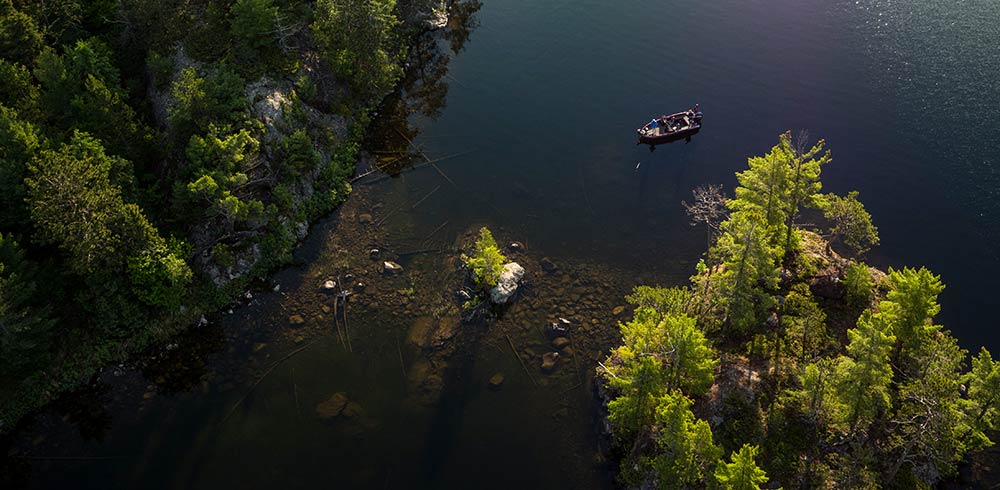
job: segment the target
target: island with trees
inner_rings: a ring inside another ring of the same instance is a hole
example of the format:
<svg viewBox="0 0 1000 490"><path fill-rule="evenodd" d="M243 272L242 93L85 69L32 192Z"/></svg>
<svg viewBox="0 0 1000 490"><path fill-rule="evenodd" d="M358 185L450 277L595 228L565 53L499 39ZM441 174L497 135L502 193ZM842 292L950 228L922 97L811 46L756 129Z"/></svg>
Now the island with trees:
<svg viewBox="0 0 1000 490"><path fill-rule="evenodd" d="M956 474L957 465L969 454L993 444L988 434L996 429L1000 412L1000 365L985 348L971 357L935 318L940 309L937 299L944 286L939 277L924 268L889 269L886 274L857 259L878 241L877 231L855 191L845 196L821 193L820 172L832 159L822 140L811 147L788 131L766 155L748 158L748 169L738 173L734 198L727 199L718 185L695 189L693 202L684 204L695 223L706 227L710 246L687 285L667 288L639 286L628 299L635 307L633 319L620 324L622 342L599 367L599 391L606 402L612 451L619 463L619 481L629 487L757 489L766 483L775 488L929 488ZM829 224L821 231L799 225L800 214Z"/></svg>
<svg viewBox="0 0 1000 490"><path fill-rule="evenodd" d="M348 195L359 145L374 108L401 78L409 44L418 32L444 25L446 4L439 0L235 0L216 2L146 1L0 1L0 432L10 430L20 417L64 391L85 382L98 367L127 358L226 304L252 280L289 261L294 245L307 235L310 223L329 212Z"/></svg>

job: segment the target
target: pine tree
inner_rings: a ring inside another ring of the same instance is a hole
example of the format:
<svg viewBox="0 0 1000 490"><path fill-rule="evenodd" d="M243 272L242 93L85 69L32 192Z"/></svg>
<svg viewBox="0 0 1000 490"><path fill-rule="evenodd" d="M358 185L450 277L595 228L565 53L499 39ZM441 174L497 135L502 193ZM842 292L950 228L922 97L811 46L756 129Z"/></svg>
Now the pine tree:
<svg viewBox="0 0 1000 490"><path fill-rule="evenodd" d="M899 406L892 420L891 434L883 445L887 455L886 481L893 481L904 467L925 483L934 484L943 477L954 474L957 464L969 450L980 449L990 442L981 432L970 438L970 421L965 408L967 401L962 399L959 388L962 378L962 365L967 353L953 337L942 331L932 337L914 360L920 366L918 372L900 384L897 398Z"/></svg>
<svg viewBox="0 0 1000 490"><path fill-rule="evenodd" d="M737 331L745 332L759 323L759 315L770 307L773 299L770 293L777 286L778 274L777 262L781 254L779 248L771 245L766 235L767 223L763 216L757 211L742 211L733 214L722 226L723 232L709 255L722 263L722 272L717 275L716 280L725 286L721 299L725 301L723 324L724 328L734 327Z"/></svg>
<svg viewBox="0 0 1000 490"><path fill-rule="evenodd" d="M128 162L106 154L100 142L86 134L77 132L69 143L63 145L57 150L44 150L31 165L26 183L31 214L38 231L38 238L57 245L67 253L69 267L78 274L108 282L126 283L121 277L129 273L133 279L131 289L147 303L162 306L176 306L179 293L166 294L165 290L176 291L191 280L191 272L186 263L171 250L137 205L125 202L120 188L115 182L115 175L127 174Z"/></svg>
<svg viewBox="0 0 1000 490"><path fill-rule="evenodd" d="M732 454L730 463L719 462L714 474L720 488L727 490L759 490L761 486L768 481L765 471L757 466L755 458L759 452L759 446L744 444L740 450Z"/></svg>
<svg viewBox="0 0 1000 490"><path fill-rule="evenodd" d="M735 198L726 203L734 213L751 212L758 214L763 220L765 228L757 231L766 236L770 246L781 244L785 234L788 208L787 204L790 200L791 168L789 163L794 160L794 153L783 135L779 140L779 144L773 147L766 155L748 158L748 169L736 174L739 184L735 190Z"/></svg>
<svg viewBox="0 0 1000 490"><path fill-rule="evenodd" d="M789 194L787 202L784 249L788 254L793 248L793 233L795 221L803 207L819 207L822 199L820 193L822 185L819 179L822 167L832 160L829 149L823 153L825 141L821 139L813 146L807 150L805 148L809 133L801 132L798 143L793 146L791 130L779 136L779 146L783 148L782 155L791 155L789 178Z"/></svg>
<svg viewBox="0 0 1000 490"><path fill-rule="evenodd" d="M1000 423L1000 362L993 360L988 350L981 348L979 354L972 358L972 370L963 376L963 383L967 384L968 401L967 410L969 427L966 434L962 435L962 439L978 439L985 437L984 432L990 430L996 430Z"/></svg>
<svg viewBox="0 0 1000 490"><path fill-rule="evenodd" d="M832 243L839 241L849 247L855 256L860 256L879 243L878 233L870 215L865 209L863 204L857 199L858 191L851 191L845 198L832 193L823 196L822 205L824 216L831 224L827 237L829 250Z"/></svg>
<svg viewBox="0 0 1000 490"><path fill-rule="evenodd" d="M701 483L710 467L714 463L722 456L722 450L713 442L711 429L706 421L696 419L691 410L692 401L678 391L672 391L660 397L656 408L657 446L660 452L652 459L652 466L656 474L660 489L686 489Z"/></svg>
<svg viewBox="0 0 1000 490"><path fill-rule="evenodd" d="M395 14L396 0L318 0L315 9L315 20L311 27L317 45L321 54L364 100L381 97L402 74L395 31L400 22Z"/></svg>
<svg viewBox="0 0 1000 490"><path fill-rule="evenodd" d="M3 211L0 215L0 229L11 231L15 230L26 231L30 225L28 212L24 201L26 196L24 180L28 172L28 165L42 145L44 141L34 125L21 119L17 111L6 107L0 104L0 207Z"/></svg>
<svg viewBox="0 0 1000 490"><path fill-rule="evenodd" d="M55 325L49 304L52 291L43 291L46 297L42 298L34 279L38 277L36 267L25 259L24 253L15 241L0 234L0 372L7 374L15 374L27 366L39 364L49 359L51 351L50 341Z"/></svg>
<svg viewBox="0 0 1000 490"><path fill-rule="evenodd" d="M916 368L910 358L918 355L925 344L942 327L933 324L933 319L941 309L936 300L945 287L940 278L925 268L916 269L908 268L897 270L890 268L888 275L890 290L885 299L879 303L879 310L887 313L893 319L891 324L897 341L893 355L893 364L900 370L907 373Z"/></svg>
<svg viewBox="0 0 1000 490"><path fill-rule="evenodd" d="M860 423L870 422L879 413L890 406L889 387L892 380L892 370L888 359L888 355L896 338L891 334L891 323L894 319L886 312L873 313L865 311L859 319L856 328L848 330L849 343L847 347L847 356L840 356L836 369L839 403L844 406L841 420L846 424L848 433L853 435Z"/></svg>

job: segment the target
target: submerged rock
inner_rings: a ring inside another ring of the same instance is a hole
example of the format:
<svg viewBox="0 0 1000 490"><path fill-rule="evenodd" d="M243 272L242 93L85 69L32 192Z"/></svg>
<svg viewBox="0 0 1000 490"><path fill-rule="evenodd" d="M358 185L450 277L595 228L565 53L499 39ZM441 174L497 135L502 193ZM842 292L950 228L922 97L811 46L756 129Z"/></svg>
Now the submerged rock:
<svg viewBox="0 0 1000 490"><path fill-rule="evenodd" d="M348 405L349 401L348 397L342 391L334 394L329 398L316 406L316 411L319 418L324 419L329 419L339 416L345 409Z"/></svg>
<svg viewBox="0 0 1000 490"><path fill-rule="evenodd" d="M489 380L489 386L494 389L498 389L504 382L505 379L502 373L495 373Z"/></svg>
<svg viewBox="0 0 1000 490"><path fill-rule="evenodd" d="M560 322L552 322L546 329L546 333L550 338L565 337L568 333L569 329L567 325Z"/></svg>
<svg viewBox="0 0 1000 490"><path fill-rule="evenodd" d="M304 324L305 320L301 315L297 314L294 314L289 317L289 323L294 326L300 326Z"/></svg>
<svg viewBox="0 0 1000 490"><path fill-rule="evenodd" d="M349 401L341 412L343 416L348 418L363 417L365 416L365 412L363 408L359 403L353 401Z"/></svg>
<svg viewBox="0 0 1000 490"><path fill-rule="evenodd" d="M542 371L546 373L550 373L554 371L560 356L558 352L548 352L542 355L542 363L541 367Z"/></svg>
<svg viewBox="0 0 1000 490"><path fill-rule="evenodd" d="M625 308L624 306L618 306L614 308L613 307L612 313L614 316L618 316L624 312Z"/></svg>
<svg viewBox="0 0 1000 490"><path fill-rule="evenodd" d="M496 304L504 304L513 296L517 289L518 285L524 274L524 269L514 261L505 265L499 279L498 284L489 291L491 300Z"/></svg>
<svg viewBox="0 0 1000 490"><path fill-rule="evenodd" d="M384 261L383 266L383 273L392 275L402 273L404 269L401 265L395 262L391 261Z"/></svg>
<svg viewBox="0 0 1000 490"><path fill-rule="evenodd" d="M561 350L571 344L570 340L565 337L557 337L552 341L552 345L554 349Z"/></svg>

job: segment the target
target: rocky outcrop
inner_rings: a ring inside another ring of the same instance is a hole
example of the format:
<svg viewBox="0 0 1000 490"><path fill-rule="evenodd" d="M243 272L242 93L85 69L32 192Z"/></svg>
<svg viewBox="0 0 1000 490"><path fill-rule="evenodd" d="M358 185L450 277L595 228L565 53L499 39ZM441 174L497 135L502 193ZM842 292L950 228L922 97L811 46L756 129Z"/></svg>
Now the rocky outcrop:
<svg viewBox="0 0 1000 490"><path fill-rule="evenodd" d="M443 28L448 24L448 8L446 0L411 0L407 2L403 2L402 6L407 22L418 26L427 30L435 30Z"/></svg>
<svg viewBox="0 0 1000 490"><path fill-rule="evenodd" d="M514 261L505 265L500 277L497 285L490 289L489 293L491 301L496 304L505 304L516 293L519 284L524 275L524 269Z"/></svg>

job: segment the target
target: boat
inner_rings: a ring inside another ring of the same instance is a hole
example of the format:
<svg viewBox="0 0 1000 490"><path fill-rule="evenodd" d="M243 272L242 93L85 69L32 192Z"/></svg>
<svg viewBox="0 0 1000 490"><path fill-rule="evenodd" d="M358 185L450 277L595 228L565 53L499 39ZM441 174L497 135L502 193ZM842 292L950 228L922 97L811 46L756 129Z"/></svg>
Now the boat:
<svg viewBox="0 0 1000 490"><path fill-rule="evenodd" d="M645 144L654 145L676 141L682 139L687 139L701 130L703 114L696 103L694 108L686 111L654 118L648 123L637 130L638 136L638 144Z"/></svg>

